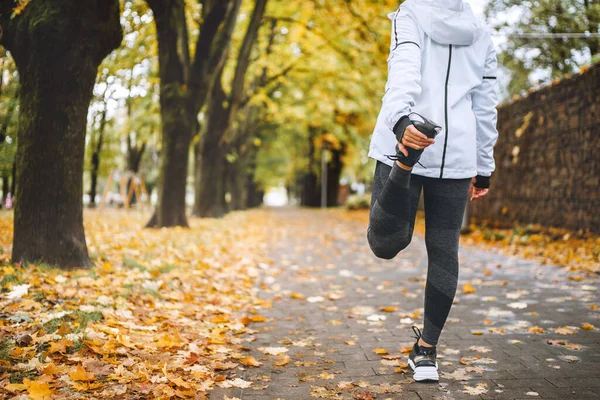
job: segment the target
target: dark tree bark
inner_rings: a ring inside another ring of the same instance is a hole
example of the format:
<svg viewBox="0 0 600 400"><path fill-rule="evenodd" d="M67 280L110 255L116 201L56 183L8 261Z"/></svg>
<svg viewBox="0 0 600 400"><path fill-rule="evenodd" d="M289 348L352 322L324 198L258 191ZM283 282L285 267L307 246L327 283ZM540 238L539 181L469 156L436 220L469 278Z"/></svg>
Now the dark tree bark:
<svg viewBox="0 0 600 400"><path fill-rule="evenodd" d="M106 116L107 112L106 108L106 104L104 104L104 108L101 114L100 127L99 125L98 136L92 140L91 170L91 183L89 195L90 197L90 207L95 207L96 205L95 199L97 192L97 186L98 176L100 165L100 157L103 145L104 139L104 133L106 125Z"/></svg>
<svg viewBox="0 0 600 400"><path fill-rule="evenodd" d="M203 19L193 61L190 56L188 33L185 17L185 0L173 0L169 2L161 0L147 0L154 13L159 49L160 96L162 131L162 146L157 209L146 227L188 226L185 203L189 149L192 137L198 130L197 115L205 102L219 68L223 64L241 2L241 0L204 0L202 9Z"/></svg>
<svg viewBox="0 0 600 400"><path fill-rule="evenodd" d="M260 28L268 0L256 0L255 7L238 55L235 71L232 79L230 92L227 96L222 89L222 70L218 73L215 81L210 103L207 113L208 119L201 148L200 169L196 171L195 203L192 214L199 217L222 217L226 211L225 197L226 179L225 173L227 172L225 155L227 150L227 143L232 139L227 137L238 111L242 105L247 71L250 64L250 56Z"/></svg>
<svg viewBox="0 0 600 400"><path fill-rule="evenodd" d="M16 192L16 161L13 161L12 165L11 176L11 181L10 192L13 194L17 193Z"/></svg>
<svg viewBox="0 0 600 400"><path fill-rule="evenodd" d="M333 148L329 150L331 154L331 160L327 164L328 177L327 182L327 207L335 207L339 205L338 199L339 195L341 173L343 169L343 165L342 158L345 153L345 147L343 144L339 149Z"/></svg>
<svg viewBox="0 0 600 400"><path fill-rule="evenodd" d="M197 166L196 179L195 205L192 212L194 216L214 218L221 217L226 213L225 193L226 181L225 176L226 170L225 145L220 143L221 135L228 123L228 115L227 110L223 105L227 98L222 87L221 81L222 67L210 94L207 110L207 122L202 138L200 162Z"/></svg>
<svg viewBox="0 0 600 400"><path fill-rule="evenodd" d="M122 38L118 0L37 0L31 2L19 16L11 18L12 6L0 5L0 22L3 34L0 42L13 54L20 78L20 98L18 144L16 157L18 189L15 199L14 236L12 257L14 262L43 262L66 269L91 266L85 240L82 209L84 148L87 112L99 64L110 51L118 46Z"/></svg>
<svg viewBox="0 0 600 400"><path fill-rule="evenodd" d="M9 176L6 172L2 177L2 191L3 195L0 199L0 208L1 208L5 198L10 190L9 181Z"/></svg>

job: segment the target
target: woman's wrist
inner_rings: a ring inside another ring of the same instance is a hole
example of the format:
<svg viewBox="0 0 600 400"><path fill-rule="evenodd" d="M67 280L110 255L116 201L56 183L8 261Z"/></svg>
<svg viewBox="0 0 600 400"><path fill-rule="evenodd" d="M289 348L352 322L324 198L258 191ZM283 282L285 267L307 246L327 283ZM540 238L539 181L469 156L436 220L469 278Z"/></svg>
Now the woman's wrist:
<svg viewBox="0 0 600 400"><path fill-rule="evenodd" d="M403 115L396 124L393 129L393 133L394 133L396 137L398 142L401 142L404 135L404 133L406 129L409 125L413 125L410 119L407 115Z"/></svg>
<svg viewBox="0 0 600 400"><path fill-rule="evenodd" d="M475 181L474 186L477 188L484 189L488 189L490 186L490 182L491 176L486 176L478 175L475 177Z"/></svg>

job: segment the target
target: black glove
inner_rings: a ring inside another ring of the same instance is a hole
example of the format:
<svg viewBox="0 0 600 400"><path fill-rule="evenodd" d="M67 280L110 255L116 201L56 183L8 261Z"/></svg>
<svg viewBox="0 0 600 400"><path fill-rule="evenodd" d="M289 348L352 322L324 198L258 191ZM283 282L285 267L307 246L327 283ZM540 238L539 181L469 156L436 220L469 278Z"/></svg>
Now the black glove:
<svg viewBox="0 0 600 400"><path fill-rule="evenodd" d="M490 186L490 181L491 177L490 177L478 175L475 177L475 181L474 186L477 188L484 189L488 189Z"/></svg>

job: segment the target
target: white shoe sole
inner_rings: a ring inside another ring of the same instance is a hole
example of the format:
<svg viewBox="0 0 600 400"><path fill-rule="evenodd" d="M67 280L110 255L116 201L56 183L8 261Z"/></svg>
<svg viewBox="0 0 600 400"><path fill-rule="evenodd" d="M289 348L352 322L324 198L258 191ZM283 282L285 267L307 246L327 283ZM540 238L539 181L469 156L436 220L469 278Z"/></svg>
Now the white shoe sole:
<svg viewBox="0 0 600 400"><path fill-rule="evenodd" d="M416 368L413 362L409 358L408 363L414 372L413 379L418 382L425 381L439 381L438 366L437 361L435 367L429 366L425 366Z"/></svg>

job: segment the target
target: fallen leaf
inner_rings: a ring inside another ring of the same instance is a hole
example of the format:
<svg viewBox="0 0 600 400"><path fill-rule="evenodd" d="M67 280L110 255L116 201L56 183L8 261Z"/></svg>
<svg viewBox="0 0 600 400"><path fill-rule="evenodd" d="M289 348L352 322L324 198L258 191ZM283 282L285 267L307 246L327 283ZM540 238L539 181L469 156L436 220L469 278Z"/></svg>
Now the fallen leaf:
<svg viewBox="0 0 600 400"><path fill-rule="evenodd" d="M78 365L75 369L71 370L68 374L71 379L75 381L91 381L96 380L96 377L92 374L88 372L84 369L83 365Z"/></svg>

